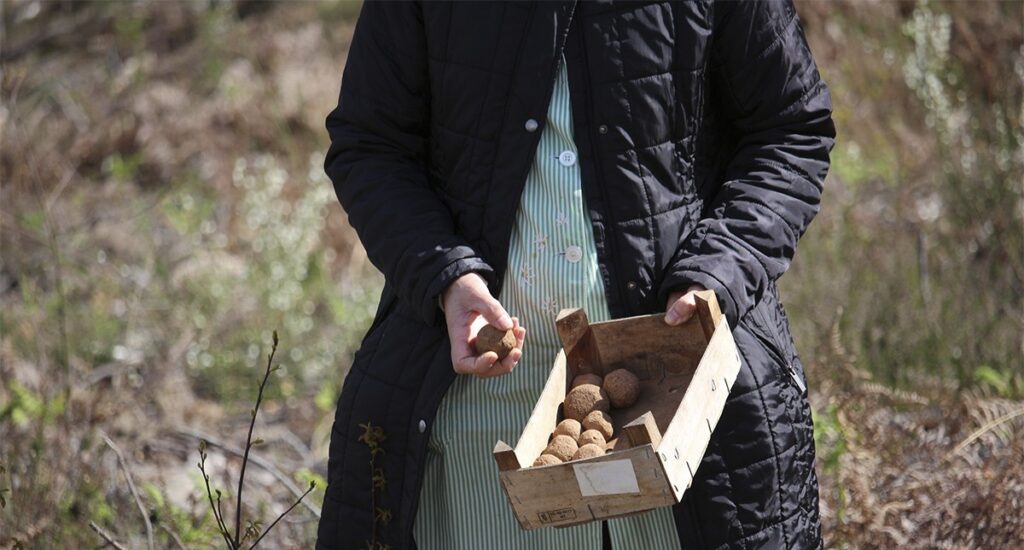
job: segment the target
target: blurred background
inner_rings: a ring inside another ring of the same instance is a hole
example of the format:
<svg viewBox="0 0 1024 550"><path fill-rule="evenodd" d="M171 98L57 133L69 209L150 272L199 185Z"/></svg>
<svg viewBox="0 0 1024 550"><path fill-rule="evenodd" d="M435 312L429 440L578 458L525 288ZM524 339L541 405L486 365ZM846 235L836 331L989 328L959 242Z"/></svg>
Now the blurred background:
<svg viewBox="0 0 1024 550"><path fill-rule="evenodd" d="M260 445L246 478L246 517L269 523L314 479L320 487L271 532L269 547L309 547L314 539L335 402L349 363L374 312L383 279L368 261L322 170L325 115L333 108L359 3L343 1L50 2L7 0L0 3L0 144L0 548L99 547L104 543L90 522L130 549L222 546L197 466L199 438L207 439L211 479L232 503L241 450L274 329L281 335L277 361L257 423ZM839 136L820 212L781 287L812 390L825 537L829 547L1012 547L1024 538L1024 2L797 1L811 47L833 94Z"/></svg>

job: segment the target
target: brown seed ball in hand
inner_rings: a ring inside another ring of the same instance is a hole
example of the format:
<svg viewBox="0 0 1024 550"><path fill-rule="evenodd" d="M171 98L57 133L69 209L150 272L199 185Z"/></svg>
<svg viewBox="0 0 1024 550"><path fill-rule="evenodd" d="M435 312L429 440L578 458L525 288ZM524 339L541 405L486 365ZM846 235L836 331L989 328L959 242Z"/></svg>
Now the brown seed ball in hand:
<svg viewBox="0 0 1024 550"><path fill-rule="evenodd" d="M609 401L606 392L599 386L592 384L583 384L571 390L567 395L564 401L563 406L565 417L580 421L593 410L609 411Z"/></svg>
<svg viewBox="0 0 1024 550"><path fill-rule="evenodd" d="M611 439L613 432L612 420L609 414L603 411L595 410L588 414L581 423L584 430L595 430L600 432L606 441Z"/></svg>
<svg viewBox="0 0 1024 550"><path fill-rule="evenodd" d="M541 454L535 461L533 464L534 467L558 464L564 462L557 457L550 454Z"/></svg>
<svg viewBox="0 0 1024 550"><path fill-rule="evenodd" d="M586 384L592 384L600 387L602 384L602 377L596 374L589 373L578 375L574 378L572 384L572 388L575 388L581 385Z"/></svg>
<svg viewBox="0 0 1024 550"><path fill-rule="evenodd" d="M633 405L639 397L640 389L640 381L633 373L625 369L617 369L606 376L603 384L603 388L607 393L612 405L617 408L625 408Z"/></svg>
<svg viewBox="0 0 1024 550"><path fill-rule="evenodd" d="M578 442L578 446L584 446L590 444L600 445L603 449L607 441L599 430L585 430L580 436Z"/></svg>
<svg viewBox="0 0 1024 550"><path fill-rule="evenodd" d="M496 353L499 360L504 358L516 347L517 340L512 328L507 331L502 331L489 324L481 328L474 342L475 351L480 355L488 351L492 351Z"/></svg>
<svg viewBox="0 0 1024 550"><path fill-rule="evenodd" d="M549 454L563 461L570 460L578 449L578 444L574 439L567 435L559 435L554 437L551 442L545 450L543 454Z"/></svg>
<svg viewBox="0 0 1024 550"><path fill-rule="evenodd" d="M593 444L585 444L579 448L572 458L572 460L576 460L590 458L604 455L605 451L603 445Z"/></svg>
<svg viewBox="0 0 1024 550"><path fill-rule="evenodd" d="M578 439L582 431L581 423L579 421L572 419L565 419L558 424L553 432L553 436L562 435L567 435L571 437L575 440Z"/></svg>

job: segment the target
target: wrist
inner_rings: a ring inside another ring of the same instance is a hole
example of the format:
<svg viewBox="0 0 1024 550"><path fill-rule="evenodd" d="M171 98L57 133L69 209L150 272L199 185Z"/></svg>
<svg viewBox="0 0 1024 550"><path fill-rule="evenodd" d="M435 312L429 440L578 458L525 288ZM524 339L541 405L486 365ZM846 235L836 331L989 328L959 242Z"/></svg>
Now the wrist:
<svg viewBox="0 0 1024 550"><path fill-rule="evenodd" d="M450 294L455 290L475 283L475 279L479 279L485 287L489 287L487 280L479 274L475 272L469 272L459 277L450 283L438 296L438 306L441 311L445 312L445 305Z"/></svg>

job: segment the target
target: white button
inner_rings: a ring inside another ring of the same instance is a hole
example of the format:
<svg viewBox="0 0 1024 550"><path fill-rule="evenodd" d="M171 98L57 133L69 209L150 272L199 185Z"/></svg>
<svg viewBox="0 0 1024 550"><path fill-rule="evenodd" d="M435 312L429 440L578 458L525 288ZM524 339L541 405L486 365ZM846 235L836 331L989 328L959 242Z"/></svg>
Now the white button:
<svg viewBox="0 0 1024 550"><path fill-rule="evenodd" d="M526 131L531 132L536 131L539 126L538 122L534 119L530 118L525 123L525 127Z"/></svg>
<svg viewBox="0 0 1024 550"><path fill-rule="evenodd" d="M561 165L568 167L574 165L576 161L576 154L572 151L567 150L562 152L558 156L558 160Z"/></svg>
<svg viewBox="0 0 1024 550"><path fill-rule="evenodd" d="M583 254L582 250L579 246L573 245L569 245L565 250L565 256L567 261L571 263L578 263L582 258Z"/></svg>
<svg viewBox="0 0 1024 550"><path fill-rule="evenodd" d="M425 420L421 419L418 424L418 429L420 433L424 433L426 429L426 424Z"/></svg>

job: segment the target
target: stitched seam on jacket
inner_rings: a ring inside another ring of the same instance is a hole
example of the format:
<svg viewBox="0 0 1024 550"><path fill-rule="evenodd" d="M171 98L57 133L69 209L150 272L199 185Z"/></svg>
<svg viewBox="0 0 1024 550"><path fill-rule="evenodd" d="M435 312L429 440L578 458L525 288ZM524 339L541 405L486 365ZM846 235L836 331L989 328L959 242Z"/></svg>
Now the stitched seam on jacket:
<svg viewBox="0 0 1024 550"><path fill-rule="evenodd" d="M761 61L768 55L778 46L781 44L791 30L791 27L796 23L797 19L795 12L790 15L790 20L783 25L774 29L776 37L770 45L769 45L756 56L750 59L747 63L748 64Z"/></svg>
<svg viewBox="0 0 1024 550"><path fill-rule="evenodd" d="M786 529L784 524L801 514L801 510L798 506L796 511L775 521L769 523L755 532L745 536L741 535L742 538L717 546L715 550L729 548L733 545L739 545L745 548L745 543L751 539L765 532L780 526L786 541L786 547L789 547L788 538L785 537Z"/></svg>
<svg viewBox="0 0 1024 550"><path fill-rule="evenodd" d="M772 166L791 173L815 187L820 187L821 185L818 181L800 167L791 163L767 159L760 160L760 162L766 165Z"/></svg>
<svg viewBox="0 0 1024 550"><path fill-rule="evenodd" d="M656 212L651 215L655 218L660 218L677 212L677 211L691 208L696 202L695 198L688 201L668 208L664 210ZM643 216L614 222L608 225L613 225L617 227L622 227L635 225L638 222L642 222L646 220L648 216Z"/></svg>
<svg viewBox="0 0 1024 550"><path fill-rule="evenodd" d="M794 106L804 105L808 97L815 93L820 91L824 83L818 76L813 83L801 89L801 95L783 108L778 110L780 115L788 115L790 110L794 108Z"/></svg>
<svg viewBox="0 0 1024 550"><path fill-rule="evenodd" d="M781 463L779 459L781 452L779 449L776 437L774 423L768 412L768 407L764 396L764 392L759 387L758 395L766 421L771 441L776 468L776 477L778 493L778 498L780 499L779 510L781 515L782 500L785 494L782 485L782 470ZM789 547L789 538L784 524L782 530L783 539L786 547ZM751 363L748 357L748 365ZM755 372L751 369L752 374ZM744 351L740 350L741 354Z"/></svg>
<svg viewBox="0 0 1024 550"><path fill-rule="evenodd" d="M631 3L624 4L628 7L611 7L603 11L591 12L585 14L585 18L589 19L598 17L599 16L615 15L628 12L655 6L660 6L670 2L659 2L651 4Z"/></svg>
<svg viewBox="0 0 1024 550"><path fill-rule="evenodd" d="M797 230L794 224L793 224L781 214L764 201L745 196L741 196L730 199L730 205L734 205L739 202L744 202L761 207L769 212L779 219L791 234L795 242L797 235Z"/></svg>

